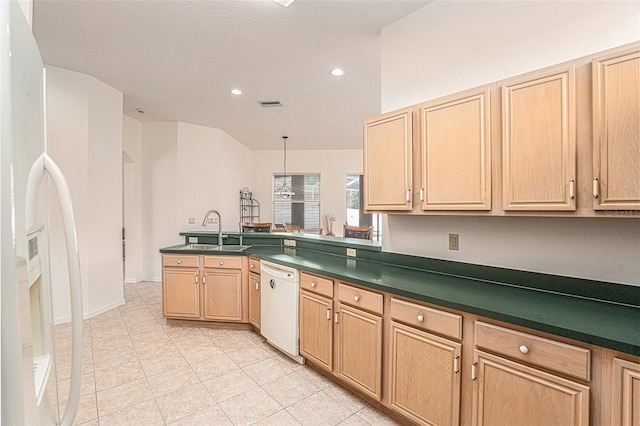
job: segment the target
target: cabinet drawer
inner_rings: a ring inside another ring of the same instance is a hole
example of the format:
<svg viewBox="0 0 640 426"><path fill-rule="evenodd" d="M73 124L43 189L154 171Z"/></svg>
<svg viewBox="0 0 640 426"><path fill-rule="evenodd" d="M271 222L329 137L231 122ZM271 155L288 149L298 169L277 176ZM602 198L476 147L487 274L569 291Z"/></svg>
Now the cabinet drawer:
<svg viewBox="0 0 640 426"><path fill-rule="evenodd" d="M260 273L260 260L253 258L249 258L249 262L248 260L249 266L249 272L251 272L255 273L259 275Z"/></svg>
<svg viewBox="0 0 640 426"><path fill-rule="evenodd" d="M462 316L438 310L414 303L392 298L391 303L390 311L391 318L415 327L453 338L458 340L462 339Z"/></svg>
<svg viewBox="0 0 640 426"><path fill-rule="evenodd" d="M383 312L383 295L367 290L340 283L338 290L339 300L340 302L364 309L381 315Z"/></svg>
<svg viewBox="0 0 640 426"><path fill-rule="evenodd" d="M242 258L235 256L204 256L204 267L207 268L237 269L242 269Z"/></svg>
<svg viewBox="0 0 640 426"><path fill-rule="evenodd" d="M162 263L163 267L199 267L199 256L195 255L180 255L164 254L162 257Z"/></svg>
<svg viewBox="0 0 640 426"><path fill-rule="evenodd" d="M309 274L302 272L300 275L300 288L331 298L333 298L333 280L328 279Z"/></svg>
<svg viewBox="0 0 640 426"><path fill-rule="evenodd" d="M584 380L590 380L590 350L525 333L481 322L476 322L475 329L475 345L497 353L535 365L569 375Z"/></svg>

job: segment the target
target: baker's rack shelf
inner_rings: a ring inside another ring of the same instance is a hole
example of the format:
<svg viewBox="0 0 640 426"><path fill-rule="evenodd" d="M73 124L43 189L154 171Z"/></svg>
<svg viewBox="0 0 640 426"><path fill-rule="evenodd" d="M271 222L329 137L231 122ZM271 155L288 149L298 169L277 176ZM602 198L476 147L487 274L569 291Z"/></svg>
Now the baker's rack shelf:
<svg viewBox="0 0 640 426"><path fill-rule="evenodd" d="M260 204L258 200L254 199L251 191L246 187L240 190L240 217L239 230L242 231L242 223L260 223Z"/></svg>

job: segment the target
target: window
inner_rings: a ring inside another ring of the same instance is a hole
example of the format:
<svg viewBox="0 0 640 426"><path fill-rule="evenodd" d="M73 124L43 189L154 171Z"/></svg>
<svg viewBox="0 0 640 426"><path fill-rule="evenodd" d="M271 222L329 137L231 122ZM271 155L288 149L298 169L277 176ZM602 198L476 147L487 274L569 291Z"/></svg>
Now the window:
<svg viewBox="0 0 640 426"><path fill-rule="evenodd" d="M374 226L374 231L373 240L377 241L381 241L381 214L365 214L362 209L364 205L363 200L363 193L361 189L363 186L363 176L358 174L348 174L346 177L346 217L348 225L359 226Z"/></svg>
<svg viewBox="0 0 640 426"><path fill-rule="evenodd" d="M319 231L320 227L320 174L288 174L285 176L281 175L274 175L273 223L277 227L281 227L285 225L298 225L302 229L308 231ZM283 198L275 195L275 189L279 187L285 182L291 188L295 194L287 198Z"/></svg>

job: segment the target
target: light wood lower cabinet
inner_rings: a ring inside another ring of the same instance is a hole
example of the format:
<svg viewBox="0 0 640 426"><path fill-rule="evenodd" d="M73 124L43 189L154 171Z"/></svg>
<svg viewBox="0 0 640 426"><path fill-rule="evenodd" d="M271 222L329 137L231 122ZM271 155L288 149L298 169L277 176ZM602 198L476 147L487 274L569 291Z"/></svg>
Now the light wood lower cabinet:
<svg viewBox="0 0 640 426"><path fill-rule="evenodd" d="M460 362L461 344L396 322L391 320L390 331L389 402L392 408L419 424L426 425L455 425L459 424L460 402Z"/></svg>
<svg viewBox="0 0 640 426"><path fill-rule="evenodd" d="M173 317L198 319L200 316L200 299L199 268L165 268L163 271L163 313L165 317Z"/></svg>
<svg viewBox="0 0 640 426"><path fill-rule="evenodd" d="M203 273L203 305L204 307L203 318L208 320L227 321L242 321L242 271L239 269L205 269Z"/></svg>
<svg viewBox="0 0 640 426"><path fill-rule="evenodd" d="M300 296L300 352L302 356L312 361L320 367L330 372L333 371L333 300L301 289Z"/></svg>
<svg viewBox="0 0 640 426"><path fill-rule="evenodd" d="M382 317L358 309L340 303L337 324L339 359L337 369L337 373L340 377L376 400L380 400L382 396Z"/></svg>
<svg viewBox="0 0 640 426"><path fill-rule="evenodd" d="M207 320L211 321L244 322L243 284L242 257L234 256L165 255L163 257L163 313L165 317L173 319Z"/></svg>
<svg viewBox="0 0 640 426"><path fill-rule="evenodd" d="M261 282L260 275L254 273L250 273L249 276L248 300L249 312L249 323L258 329L260 329L261 312L260 308L261 298L260 294L261 290L260 288Z"/></svg>
<svg viewBox="0 0 640 426"><path fill-rule="evenodd" d="M613 392L612 399L612 424L624 426L640 426L640 363L636 363L616 358L613 358L613 367L612 388Z"/></svg>
<svg viewBox="0 0 640 426"><path fill-rule="evenodd" d="M473 409L473 425L532 425L585 426L589 425L589 387L537 369L477 350L474 353L474 365L475 373Z"/></svg>

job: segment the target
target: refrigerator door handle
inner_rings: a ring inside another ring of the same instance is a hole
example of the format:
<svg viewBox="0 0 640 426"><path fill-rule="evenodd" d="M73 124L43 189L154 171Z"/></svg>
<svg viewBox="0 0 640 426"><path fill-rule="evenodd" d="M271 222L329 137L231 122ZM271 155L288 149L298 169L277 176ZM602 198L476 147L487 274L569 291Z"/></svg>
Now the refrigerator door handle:
<svg viewBox="0 0 640 426"><path fill-rule="evenodd" d="M72 425L78 411L81 386L82 360L83 313L82 306L82 290L79 255L75 222L69 186L62 172L55 162L45 152L35 161L31 168L27 184L26 215L27 230L34 225L36 214L37 194L45 173L49 175L54 186L59 200L66 245L68 263L72 326L72 360L69 399L61 420L61 426Z"/></svg>

